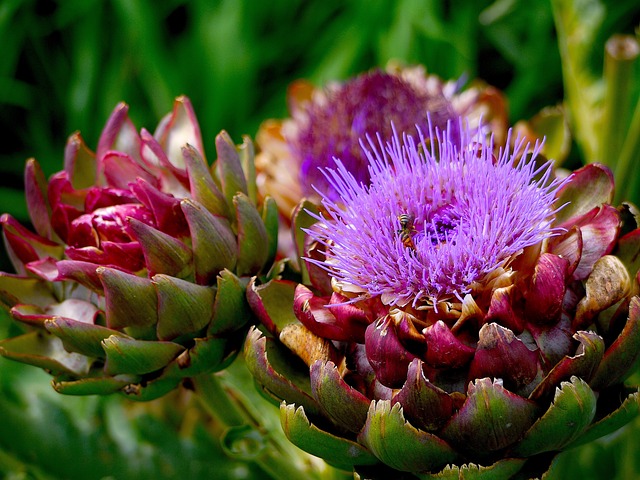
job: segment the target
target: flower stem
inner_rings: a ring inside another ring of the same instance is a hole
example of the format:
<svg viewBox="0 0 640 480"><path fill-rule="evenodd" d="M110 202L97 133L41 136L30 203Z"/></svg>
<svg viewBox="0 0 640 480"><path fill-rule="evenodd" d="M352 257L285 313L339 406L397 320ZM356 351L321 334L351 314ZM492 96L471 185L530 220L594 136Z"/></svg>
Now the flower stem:
<svg viewBox="0 0 640 480"><path fill-rule="evenodd" d="M640 201L640 176L633 173L640 163L640 99L638 99L628 132L620 154L618 165L615 174L616 196L616 205L625 199L636 203Z"/></svg>
<svg viewBox="0 0 640 480"><path fill-rule="evenodd" d="M238 426L244 424L244 418L236 407L229 398L226 392L214 374L205 374L193 378L194 389L200 401L209 414L227 427Z"/></svg>
<svg viewBox="0 0 640 480"><path fill-rule="evenodd" d="M628 35L614 35L606 42L605 49L604 78L605 84L604 108L602 122L601 136L599 144L599 159L615 171L622 146L628 126L631 89L631 82L634 64L640 53L640 47L635 37Z"/></svg>
<svg viewBox="0 0 640 480"><path fill-rule="evenodd" d="M251 403L238 389L225 383L236 383L226 377L233 374L226 370L220 374L201 375L193 378L193 387L197 396L208 413L227 428L221 440L223 448L229 455L236 459L255 462L262 470L275 480L288 480L293 478L324 479L337 478L333 468L323 465L319 470L318 465L313 465L304 453L296 449L286 441L281 442L274 428L269 428ZM229 382L221 381L223 376Z"/></svg>

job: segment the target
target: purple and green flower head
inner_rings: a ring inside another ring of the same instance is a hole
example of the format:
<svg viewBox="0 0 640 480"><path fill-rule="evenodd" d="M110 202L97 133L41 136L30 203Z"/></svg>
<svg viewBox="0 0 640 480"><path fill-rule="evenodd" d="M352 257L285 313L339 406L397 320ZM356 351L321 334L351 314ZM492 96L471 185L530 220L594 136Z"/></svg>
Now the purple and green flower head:
<svg viewBox="0 0 640 480"><path fill-rule="evenodd" d="M460 300L499 268L506 269L522 250L560 232L552 225L557 208L554 204L562 181L552 177L552 164L537 162L541 144L530 145L520 138L510 142L495 155L493 141L478 129L471 130L461 121L459 127L442 130L431 127L428 139L421 135L418 141L406 133L401 138L396 132L387 144L379 135L376 143L371 140L363 148L369 163L370 184L361 183L338 158L335 169L322 169L327 181L338 195L336 200L319 191L326 214L317 216L318 224L308 231L309 235L327 247L326 259L310 261L326 269L339 282L341 291L353 293L356 298L380 296L384 304L403 306L409 303L414 307L437 304L449 300Z"/></svg>
<svg viewBox="0 0 640 480"><path fill-rule="evenodd" d="M54 376L53 385L58 392L76 395L122 393L137 400L152 400L179 386L187 378L225 368L239 351L251 318L245 298L245 284L273 260L277 238L277 207L269 197L258 203L253 172L253 146L248 139L238 147L224 131L215 138L217 159L213 168L206 160L199 124L189 99L180 96L152 135L145 128L138 131L128 116L128 106L120 103L109 118L94 154L77 132L70 137L65 150L64 169L47 180L35 159L28 160L25 172L26 201L34 231L29 230L8 214L0 215L1 233L16 273L0 272L0 303L27 332L0 341L0 356L43 368Z"/></svg>
<svg viewBox="0 0 640 480"><path fill-rule="evenodd" d="M250 330L245 342L247 366L265 392L281 403L281 423L288 438L301 448L336 465L354 469L363 478L400 478L400 472L413 472L420 478L459 478L476 468L484 478L540 478L557 452L610 433L635 417L640 408L640 392L622 385L637 368L640 351L640 314L639 283L640 222L637 216L613 205L613 177L609 169L599 164L588 165L561 179L541 154L542 145L510 136L502 150L481 130L459 122L456 136L450 128L427 127L428 137L394 134L363 142L369 181L360 180L340 158L322 172L334 195L316 186L323 203L319 213L309 202L302 202L291 217L298 253L306 259L300 284L278 277L263 283L255 279L247 288L247 299L264 328ZM295 368L289 353L302 360Z"/></svg>

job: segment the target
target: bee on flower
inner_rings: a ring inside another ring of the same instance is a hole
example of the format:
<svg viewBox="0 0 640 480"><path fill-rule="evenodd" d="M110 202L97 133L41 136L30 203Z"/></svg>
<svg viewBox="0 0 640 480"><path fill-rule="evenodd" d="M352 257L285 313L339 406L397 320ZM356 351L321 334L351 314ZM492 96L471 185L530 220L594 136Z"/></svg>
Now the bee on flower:
<svg viewBox="0 0 640 480"><path fill-rule="evenodd" d="M413 236L416 231L413 224L413 217L407 213L403 213L398 216L398 220L400 223L400 229L397 230L397 233L402 242L405 247L415 250L415 245L413 241Z"/></svg>

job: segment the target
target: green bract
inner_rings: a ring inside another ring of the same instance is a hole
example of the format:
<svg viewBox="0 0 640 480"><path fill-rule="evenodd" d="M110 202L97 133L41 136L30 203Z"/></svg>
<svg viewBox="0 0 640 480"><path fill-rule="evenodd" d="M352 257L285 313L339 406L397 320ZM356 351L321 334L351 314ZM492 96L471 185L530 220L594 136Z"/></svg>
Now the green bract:
<svg viewBox="0 0 640 480"><path fill-rule="evenodd" d="M135 399L153 399L176 387L183 378L222 369L235 357L244 339L252 315L244 294L249 278L267 269L276 253L277 215L274 202L268 198L259 205L256 198L253 146L248 138L237 147L224 131L216 137L217 160L210 166L205 157L199 126L188 98L177 98L173 111L163 119L153 136L144 129L139 133L128 118L128 107L122 103L114 111L101 135L96 153L91 152L77 133L70 137L65 153L65 169L46 181L37 163L30 159L25 172L27 201L35 234L6 214L1 218L5 242L17 274L0 273L0 299L26 333L0 342L0 355L43 368L54 376L53 385L58 392L70 394L105 394L120 391Z"/></svg>

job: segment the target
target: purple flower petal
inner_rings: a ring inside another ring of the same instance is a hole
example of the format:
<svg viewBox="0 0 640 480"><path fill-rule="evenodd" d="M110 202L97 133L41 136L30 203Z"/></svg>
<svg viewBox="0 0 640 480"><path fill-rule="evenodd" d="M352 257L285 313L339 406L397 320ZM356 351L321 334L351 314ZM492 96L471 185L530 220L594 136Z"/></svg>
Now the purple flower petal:
<svg viewBox="0 0 640 480"><path fill-rule="evenodd" d="M340 158L348 171L352 173L357 182L368 183L370 176L367 159L359 145L359 139L379 133L385 138L391 137L391 122L401 131L415 131L416 125L427 129L426 112L430 112L434 124L443 129L449 120L453 120L453 134L457 139L458 117L451 103L440 90L432 92L392 73L376 70L358 76L340 85L332 85L318 99L314 97L301 108L292 110L297 124L295 129L286 136L292 151L300 166L300 183L306 195L314 195L311 185L336 200L336 191L318 169L333 166L333 156Z"/></svg>
<svg viewBox="0 0 640 480"><path fill-rule="evenodd" d="M79 132L76 132L69 137L65 148L64 159L64 169L75 189L81 189L89 187L97 183L97 166L95 154L88 148Z"/></svg>
<svg viewBox="0 0 640 480"><path fill-rule="evenodd" d="M620 218L619 213L615 207L607 204L603 204L578 217L572 218L568 221L563 223L560 227L568 229L574 226L579 226L582 238L582 254L573 275L576 280L583 280L588 277L596 261L603 256L610 253L615 245L616 240L620 229Z"/></svg>
<svg viewBox="0 0 640 480"><path fill-rule="evenodd" d="M121 103L114 109L103 130L99 140L96 155L98 162L98 170L100 177L106 173L106 167L103 163L103 159L109 150L114 150L127 154L137 162L141 162L140 152L141 150L141 144L140 137L135 126L133 124L128 115L128 105Z"/></svg>
<svg viewBox="0 0 640 480"><path fill-rule="evenodd" d="M53 233L50 222L50 208L47 202L47 183L43 172L39 165L33 158L27 161L25 172L25 191L26 201L30 219L37 233L45 238L52 239Z"/></svg>
<svg viewBox="0 0 640 480"><path fill-rule="evenodd" d="M187 143L196 148L204 158L204 149L199 125L190 101L187 97L181 96L175 100L173 111L162 119L155 132L154 136L167 154L167 157L172 164L179 169L184 170L184 162L181 150Z"/></svg>
<svg viewBox="0 0 640 480"><path fill-rule="evenodd" d="M529 146L516 139L514 149L501 150L497 157L493 155L493 143L463 127L461 142L454 143L451 129L431 135L428 148L424 137L418 145L411 136L405 135L401 140L396 134L387 145L369 143L371 150L366 150L372 183L367 187L338 159L336 169L325 169L324 174L340 199L334 200L325 194L322 202L327 212L326 216L312 215L320 222L307 231L313 239L327 246L327 260L306 259L326 269L338 281L351 286L347 291L360 292L367 296L379 296L388 305L435 305L439 302L454 299L460 300L497 267L506 267L524 249L561 232L552 226L556 209L554 205L556 191L563 183L558 179L551 180L551 163L536 168L535 158L541 147L535 144L532 155L518 161Z"/></svg>
<svg viewBox="0 0 640 480"><path fill-rule="evenodd" d="M127 188L128 184L138 178L142 178L146 181L152 184L156 184L157 180L154 176L145 170L126 153L115 151L109 151L103 156L102 161L104 168L104 174L108 184L114 187L122 189Z"/></svg>

